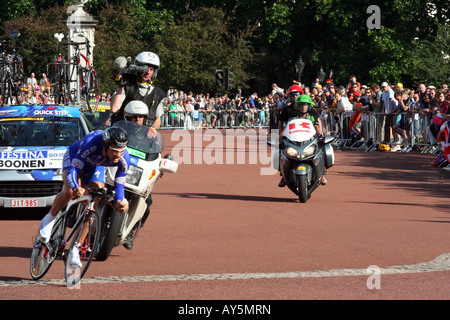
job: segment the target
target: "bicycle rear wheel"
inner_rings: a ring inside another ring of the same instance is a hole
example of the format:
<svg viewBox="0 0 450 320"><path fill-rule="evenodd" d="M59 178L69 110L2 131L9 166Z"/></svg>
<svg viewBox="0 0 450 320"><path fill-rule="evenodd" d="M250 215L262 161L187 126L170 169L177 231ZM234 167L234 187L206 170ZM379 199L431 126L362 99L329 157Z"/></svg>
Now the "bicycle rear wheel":
<svg viewBox="0 0 450 320"><path fill-rule="evenodd" d="M65 277L66 283L69 287L78 284L87 271L92 260L95 254L95 248L97 247L100 233L100 220L98 214L93 211L87 214L85 209L83 213L83 219L82 223L76 223L73 238L67 256L65 270ZM75 255L79 255L79 259L81 263L81 266L71 264Z"/></svg>
<svg viewBox="0 0 450 320"><path fill-rule="evenodd" d="M52 230L51 239L47 245L46 244L43 239L37 236L32 250L30 261L30 273L33 279L37 280L43 277L47 272L50 268L53 262L57 256L59 252L59 245L61 241L64 237L65 229L65 220L62 215L56 222Z"/></svg>
<svg viewBox="0 0 450 320"><path fill-rule="evenodd" d="M81 69L80 80L81 90L81 94L84 101L86 103L87 109L91 114L94 114L97 110L100 97L99 93L98 82L98 77L96 72L94 68L90 66Z"/></svg>

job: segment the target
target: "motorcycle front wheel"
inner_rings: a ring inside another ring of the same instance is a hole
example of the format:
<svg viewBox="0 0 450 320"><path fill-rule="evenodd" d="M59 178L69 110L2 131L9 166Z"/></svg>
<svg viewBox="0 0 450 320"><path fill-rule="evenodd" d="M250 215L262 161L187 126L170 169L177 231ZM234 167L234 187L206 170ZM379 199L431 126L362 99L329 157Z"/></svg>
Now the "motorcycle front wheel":
<svg viewBox="0 0 450 320"><path fill-rule="evenodd" d="M297 192L299 199L301 203L306 203L308 199L308 189L307 184L306 175L297 175Z"/></svg>
<svg viewBox="0 0 450 320"><path fill-rule="evenodd" d="M125 214L120 213L115 210L109 205L105 204L101 213L101 229L100 238L96 255L96 260L101 261L105 261L109 256L112 250L116 245L116 241L117 239L124 220Z"/></svg>

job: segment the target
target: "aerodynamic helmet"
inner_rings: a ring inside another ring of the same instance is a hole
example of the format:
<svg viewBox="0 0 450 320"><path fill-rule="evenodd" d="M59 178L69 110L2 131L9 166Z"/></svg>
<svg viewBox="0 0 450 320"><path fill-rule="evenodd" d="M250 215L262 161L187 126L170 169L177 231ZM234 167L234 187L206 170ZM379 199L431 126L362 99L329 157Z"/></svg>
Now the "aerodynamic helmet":
<svg viewBox="0 0 450 320"><path fill-rule="evenodd" d="M128 136L127 132L123 129L119 127L112 126L104 130L102 135L103 143L108 149L111 145L116 145L117 147L124 148L127 146L128 142Z"/></svg>

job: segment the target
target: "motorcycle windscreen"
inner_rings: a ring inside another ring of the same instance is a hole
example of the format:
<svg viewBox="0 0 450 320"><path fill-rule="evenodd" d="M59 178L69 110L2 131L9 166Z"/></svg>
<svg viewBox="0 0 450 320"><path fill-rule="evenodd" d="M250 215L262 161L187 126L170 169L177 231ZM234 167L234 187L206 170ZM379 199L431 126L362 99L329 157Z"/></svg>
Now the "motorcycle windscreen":
<svg viewBox="0 0 450 320"><path fill-rule="evenodd" d="M145 158L150 154L158 155L159 153L163 152L164 148L164 141L162 135L158 132L154 135L154 131L147 126L138 124L138 123L130 121L118 121L113 125L122 128L127 132L129 140L127 147L141 152L147 155Z"/></svg>
<svg viewBox="0 0 450 320"><path fill-rule="evenodd" d="M287 124L285 129L284 134L289 140L296 142L301 142L309 140L313 137L316 133L315 129L312 123L309 119L295 118L290 120Z"/></svg>

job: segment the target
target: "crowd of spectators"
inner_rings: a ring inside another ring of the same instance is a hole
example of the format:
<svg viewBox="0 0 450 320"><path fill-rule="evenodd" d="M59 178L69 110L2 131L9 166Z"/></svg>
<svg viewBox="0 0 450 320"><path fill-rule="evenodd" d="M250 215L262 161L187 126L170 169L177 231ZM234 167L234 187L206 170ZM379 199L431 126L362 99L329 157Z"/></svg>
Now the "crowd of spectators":
<svg viewBox="0 0 450 320"><path fill-rule="evenodd" d="M364 137L363 126L369 112L381 116L384 122L382 138L383 142L390 142L397 136L404 144L425 129L432 145L436 143L436 137L440 127L450 116L450 91L446 82L438 86L421 84L416 88L405 88L401 83L391 84L384 82L380 84L363 85L352 75L346 85L335 85L331 78L322 83L318 78L309 86L300 83L304 93L310 96L320 116L326 134L338 134L343 132L358 140ZM264 127L277 128L277 116L288 100L288 89L279 88L274 82L270 91L261 96L256 92L245 96L239 88L235 94L213 95L200 93L186 92L172 88L167 91L167 97L161 128L195 128ZM20 85L19 103L28 104L39 104L54 103L50 82L45 73L38 80L32 72L25 82ZM343 115L354 118L348 122L344 122L345 128L333 124L332 117L336 120ZM111 93L102 93L99 100L104 103L110 103ZM429 118L431 124L424 129L422 121L425 118ZM412 123L416 124L414 130L410 130Z"/></svg>
<svg viewBox="0 0 450 320"><path fill-rule="evenodd" d="M236 94L232 95L212 96L208 93L204 94L197 94L170 89L168 92L162 123L162 128L217 128L240 127L252 128L253 127L267 127L269 119L270 107L273 103L272 97L267 96L260 98L256 92L248 97L243 96L241 90L238 90Z"/></svg>
<svg viewBox="0 0 450 320"><path fill-rule="evenodd" d="M368 139L367 124L371 116L376 118L377 128L377 141L390 144L395 143L391 151L397 151L400 145L409 144L426 136L428 144L437 146L440 129L450 118L450 91L446 82L438 86L421 84L416 88L407 88L401 83L392 84L386 83L365 85L360 83L355 76L351 76L345 85L336 85L331 78L322 83L318 78L309 86L294 81L293 85L300 85L304 93L310 96L320 116L325 134L333 134L345 139L359 140ZM257 91L245 96L239 88L234 94L213 95L201 93L186 92L172 88L168 90L161 127L163 129L240 128L277 128L278 116L289 100L289 88L284 89L274 83L269 92L260 96ZM44 72L38 80L33 72L20 86L18 99L20 104L54 104L51 83ZM109 104L111 93L102 93L99 100L104 104ZM18 104L14 96L12 101L6 101L5 104ZM0 103L3 103L1 95Z"/></svg>
<svg viewBox="0 0 450 320"><path fill-rule="evenodd" d="M391 84L384 82L380 84L362 85L357 80L355 76L351 76L347 85L335 85L331 79L322 84L317 78L311 86L302 85L304 93L310 96L321 118L326 134L339 134L343 132L356 139L363 139L364 122L368 120L368 114L375 114L384 122L381 140L387 143L391 142L396 138L402 143L411 142L412 135L418 136L425 129L433 145L440 125L446 120L450 118L450 92L446 83L437 88L432 85L421 84L416 88L405 88L401 83ZM277 116L286 103L289 89L283 89L274 84L270 92L261 96L255 92L247 96L242 95L242 91L238 90L236 94L232 95L212 96L208 93L204 94L196 94L172 89L168 90L164 115L162 121L162 128L191 128L264 127L277 128ZM344 115L352 120L344 123L345 128L341 128L337 119ZM429 118L432 125L424 127L423 118ZM414 130L410 130L412 122L415 122ZM338 124L334 126L331 118Z"/></svg>
<svg viewBox="0 0 450 320"><path fill-rule="evenodd" d="M15 96L9 98L9 101L3 101L3 98L0 94L0 104L8 104L12 105L17 104L48 104L54 103L54 99L51 90L51 83L44 72L39 80L35 77L35 73L31 73L29 78L24 78L23 82L20 79L18 83L18 88L19 88L17 97L19 101L17 101Z"/></svg>
<svg viewBox="0 0 450 320"><path fill-rule="evenodd" d="M323 84L317 79L309 86L302 84L303 93L310 96L320 116L325 134L356 141L375 139L377 143L385 143L391 146L391 151L410 150L421 143L432 146L438 150L438 137L441 127L450 117L450 91L446 82L438 86L421 84L416 88L405 88L402 83L390 84L385 82L366 85L358 82L356 76L351 76L346 85L335 85L330 78ZM288 100L289 88L283 89L274 83L270 92L261 96L255 92L246 97L239 89L235 95L210 96L210 94L196 94L170 89L167 94L168 97L162 122L162 128L181 128L190 129L195 128L262 127L277 128L277 119L281 109L285 107ZM376 131L376 137L371 137L369 130ZM371 119L376 118L376 128L371 128L374 124Z"/></svg>

